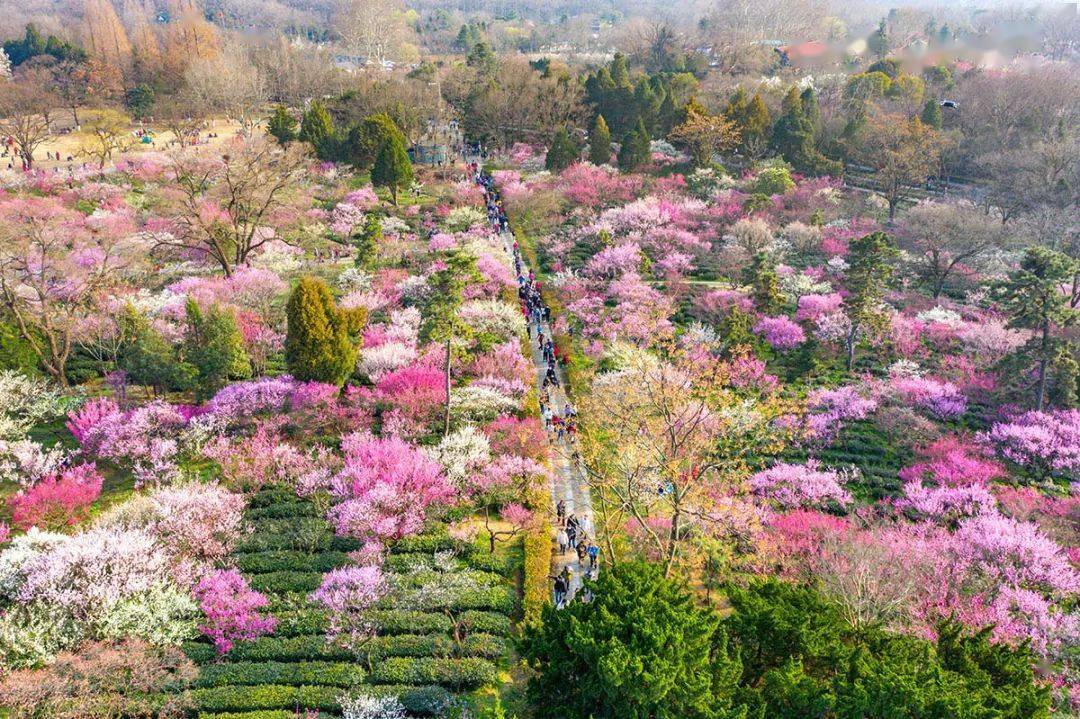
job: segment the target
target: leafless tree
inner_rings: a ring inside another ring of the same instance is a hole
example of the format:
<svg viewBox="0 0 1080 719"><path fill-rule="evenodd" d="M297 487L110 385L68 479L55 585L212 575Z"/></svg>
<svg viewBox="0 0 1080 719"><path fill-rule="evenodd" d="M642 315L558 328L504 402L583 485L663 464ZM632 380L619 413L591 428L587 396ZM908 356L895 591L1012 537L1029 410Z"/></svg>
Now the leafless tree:
<svg viewBox="0 0 1080 719"><path fill-rule="evenodd" d="M39 146L47 141L51 133L49 115L58 102L57 98L45 87L21 79L16 81L8 81L0 82L0 135L11 137L19 154L29 168L33 168L34 154Z"/></svg>
<svg viewBox="0 0 1080 719"><path fill-rule="evenodd" d="M261 138L244 141L237 140L227 153L217 158L188 150L174 153L170 171L176 196L166 212L174 224L171 231L158 233L153 240L157 252L192 252L203 253L217 263L228 277L237 266L246 262L251 253L278 236L270 225L273 214L288 207L288 195L301 173L305 162L303 150L295 145L285 148ZM219 208L220 212L208 211L208 208Z"/></svg>
<svg viewBox="0 0 1080 719"><path fill-rule="evenodd" d="M244 135L249 136L260 118L266 102L266 92L262 77L243 48L234 47L211 59L196 59L189 66L185 76L189 93L194 102L211 111L223 113L238 122Z"/></svg>

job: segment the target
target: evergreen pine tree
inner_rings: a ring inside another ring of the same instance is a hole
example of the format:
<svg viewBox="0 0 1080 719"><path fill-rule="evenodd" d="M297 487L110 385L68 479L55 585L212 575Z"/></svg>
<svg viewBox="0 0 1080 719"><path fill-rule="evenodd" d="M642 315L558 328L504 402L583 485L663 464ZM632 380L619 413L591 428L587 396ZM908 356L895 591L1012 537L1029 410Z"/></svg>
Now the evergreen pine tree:
<svg viewBox="0 0 1080 719"><path fill-rule="evenodd" d="M397 205L398 193L400 189L406 188L412 184L414 177L412 164L408 156L403 143L399 137L393 136L381 146L371 171L371 179L374 186L389 188L393 204Z"/></svg>
<svg viewBox="0 0 1080 719"><path fill-rule="evenodd" d="M318 149L320 145L334 134L333 122L325 106L320 102L314 101L303 115L299 133L299 139L310 143Z"/></svg>
<svg viewBox="0 0 1080 719"><path fill-rule="evenodd" d="M131 383L152 387L155 393L186 390L192 385L197 371L194 367L180 360L173 344L169 342L140 314L129 304L121 314L119 320L122 336L126 338L118 353L118 366L125 372Z"/></svg>
<svg viewBox="0 0 1080 719"><path fill-rule="evenodd" d="M267 131L271 135L276 139L279 144L284 145L296 139L297 135L296 131L297 125L296 121L283 105L278 105L268 120Z"/></svg>
<svg viewBox="0 0 1080 719"><path fill-rule="evenodd" d="M204 313L194 299L189 299L186 308L188 326L185 341L185 359L198 371L198 380L195 386L197 398L204 399L212 395L230 380L245 379L251 377L252 369L233 310L218 306L212 307Z"/></svg>
<svg viewBox="0 0 1080 719"><path fill-rule="evenodd" d="M779 311L783 303L783 297L779 288L779 277L771 257L765 252L757 252L746 271L746 279L753 289L752 294L756 308L765 315L773 315Z"/></svg>
<svg viewBox="0 0 1080 719"><path fill-rule="evenodd" d="M357 351L350 337L351 323L347 313L337 307L327 285L318 278L306 277L301 279L289 297L286 308L288 324L285 345L286 362L291 376L302 381L318 381L341 386L353 370L357 360Z"/></svg>
<svg viewBox="0 0 1080 719"><path fill-rule="evenodd" d="M471 335L471 327L460 318L459 311L463 301L464 288L479 276L474 256L463 250L455 250L447 256L444 268L435 272L429 280L430 294L422 313L422 320L419 334L422 341L442 344L445 352L444 377L445 383L444 436L450 433L450 411L451 365L455 351L454 340Z"/></svg>
<svg viewBox="0 0 1080 719"><path fill-rule="evenodd" d="M650 153L650 137L643 122L639 120L635 129L629 132L624 138L618 154L618 162L620 169L626 172L630 172L648 161Z"/></svg>
<svg viewBox="0 0 1080 719"><path fill-rule="evenodd" d="M943 123L943 118L941 108L939 103L936 99L932 98L927 100L921 113L920 118L923 123L934 128L936 130L941 130Z"/></svg>
<svg viewBox="0 0 1080 719"><path fill-rule="evenodd" d="M598 166L606 164L611 160L611 137L609 129L602 115L597 115L590 136L590 141L588 158L591 163Z"/></svg>
<svg viewBox="0 0 1080 719"><path fill-rule="evenodd" d="M352 237L353 244L356 249L355 264L358 268L369 269L377 256L378 244L383 238L381 219L373 213L368 213L363 227L355 232Z"/></svg>
<svg viewBox="0 0 1080 719"><path fill-rule="evenodd" d="M545 163L546 169L555 173L561 172L575 162L579 156L579 150L571 140L566 129L562 127L557 130L548 150Z"/></svg>

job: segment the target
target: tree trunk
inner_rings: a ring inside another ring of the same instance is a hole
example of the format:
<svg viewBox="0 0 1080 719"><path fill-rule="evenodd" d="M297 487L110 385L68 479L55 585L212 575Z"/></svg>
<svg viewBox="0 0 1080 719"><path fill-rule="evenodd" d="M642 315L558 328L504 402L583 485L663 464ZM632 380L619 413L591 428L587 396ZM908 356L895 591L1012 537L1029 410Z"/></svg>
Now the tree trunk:
<svg viewBox="0 0 1080 719"><path fill-rule="evenodd" d="M1038 374L1036 410L1042 412L1045 404L1047 371L1049 362L1049 339L1050 325L1049 318L1044 317L1041 330L1042 335L1041 340L1039 364Z"/></svg>
<svg viewBox="0 0 1080 719"><path fill-rule="evenodd" d="M448 338L445 345L446 354L444 371L445 377L445 390L446 394L444 416L444 436L448 436L450 432L451 404L450 401L451 379L451 340Z"/></svg>
<svg viewBox="0 0 1080 719"><path fill-rule="evenodd" d="M77 129L81 124L78 115L77 105L73 104L71 108L73 116L73 121Z"/></svg>

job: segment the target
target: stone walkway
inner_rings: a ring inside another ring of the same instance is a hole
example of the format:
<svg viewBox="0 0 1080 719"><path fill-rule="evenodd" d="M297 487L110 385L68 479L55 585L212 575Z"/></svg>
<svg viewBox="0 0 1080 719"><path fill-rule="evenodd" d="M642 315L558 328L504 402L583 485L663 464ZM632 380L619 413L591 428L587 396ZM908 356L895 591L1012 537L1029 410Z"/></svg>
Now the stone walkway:
<svg viewBox="0 0 1080 719"><path fill-rule="evenodd" d="M553 470L551 490L552 498L552 514L555 515L555 505L561 500L565 503L567 517L574 515L584 529L589 540L595 543L593 513L588 486L583 472L575 460L573 446L567 438L561 440L552 432L548 435L555 453L552 459ZM569 566L572 575L568 601L575 596L581 587L588 564L588 559L579 563L576 551L572 549L561 555L556 545L554 552L553 577ZM565 376L560 365L557 370L561 386L549 388L552 410L561 412L569 402L564 390L566 385ZM537 343L535 334L530 334L530 341L538 391L542 387L546 369L546 363ZM511 233L502 233L502 240L507 251L512 258L514 238ZM553 336L548 323L542 323L543 331L548 338Z"/></svg>

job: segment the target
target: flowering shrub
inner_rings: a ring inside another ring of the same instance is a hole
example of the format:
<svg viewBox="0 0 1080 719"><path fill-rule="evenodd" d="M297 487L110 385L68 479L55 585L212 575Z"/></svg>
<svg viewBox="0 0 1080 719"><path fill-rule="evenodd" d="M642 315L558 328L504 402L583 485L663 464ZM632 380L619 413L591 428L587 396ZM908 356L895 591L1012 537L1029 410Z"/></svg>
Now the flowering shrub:
<svg viewBox="0 0 1080 719"><path fill-rule="evenodd" d="M405 708L397 696L374 696L367 694L358 694L356 695L344 695L339 700L344 719L403 719L407 716Z"/></svg>
<svg viewBox="0 0 1080 719"><path fill-rule="evenodd" d="M842 296L836 292L829 294L808 294L801 296L798 300L798 308L794 318L799 321L815 321L822 317L836 312L841 309L843 302Z"/></svg>
<svg viewBox="0 0 1080 719"><path fill-rule="evenodd" d="M889 390L897 395L901 400L924 410L940 420L956 419L967 411L967 398L951 383L924 377L897 377L890 382Z"/></svg>
<svg viewBox="0 0 1080 719"><path fill-rule="evenodd" d="M779 463L768 469L754 473L749 480L753 493L767 498L786 508L811 507L820 507L835 503L843 507L852 501L851 495L841 486L851 478L840 472L822 469L812 460L803 465Z"/></svg>
<svg viewBox="0 0 1080 719"><path fill-rule="evenodd" d="M950 525L962 518L996 512L996 500L987 487L980 485L929 487L923 485L920 480L904 483L903 490L904 497L896 501L897 507L920 519L924 519Z"/></svg>
<svg viewBox="0 0 1080 719"><path fill-rule="evenodd" d="M762 336L774 349L783 350L791 349L805 342L806 336L801 326L787 317L766 317L760 320L754 327L754 332Z"/></svg>
<svg viewBox="0 0 1080 719"><path fill-rule="evenodd" d="M366 614L386 593L388 588L379 566L361 566L335 569L325 575L319 588L310 596L311 600L320 604L327 609L329 616L328 637L341 641L350 646L356 645L373 635L376 626Z"/></svg>
<svg viewBox="0 0 1080 719"><path fill-rule="evenodd" d="M243 496L231 492L216 484L191 483L181 486L158 488L150 496L154 519L149 526L150 531L175 552L183 556L203 562L212 562L225 558L240 535L245 501Z"/></svg>
<svg viewBox="0 0 1080 719"><path fill-rule="evenodd" d="M547 438L538 420L532 417L520 418L509 415L501 415L484 426L484 431L490 442L492 452L498 455L514 455L539 460L546 458L548 453Z"/></svg>
<svg viewBox="0 0 1080 719"><path fill-rule="evenodd" d="M46 477L31 487L12 496L9 501L12 511L12 523L22 531L34 525L44 529L56 529L77 523L85 519L89 507L101 494L103 479L93 464L84 464L67 469L61 474Z"/></svg>
<svg viewBox="0 0 1080 719"><path fill-rule="evenodd" d="M994 449L1000 456L1018 465L1034 476L1044 477L1054 473L1074 473L1080 471L1080 410L1064 410L1049 412L1028 411L1010 421L996 424L987 432L981 435L981 439Z"/></svg>
<svg viewBox="0 0 1080 719"><path fill-rule="evenodd" d="M1035 525L1005 517L995 513L976 516L961 521L954 538L957 553L963 559L970 562L980 571L992 580L1009 586L1035 590L1062 597L1080 590L1080 575L1070 565L1061 547L1040 532Z"/></svg>
<svg viewBox="0 0 1080 719"><path fill-rule="evenodd" d="M194 594L205 617L205 622L198 630L211 639L219 655L227 653L237 641L250 640L273 632L277 624L276 619L270 616L263 616L260 612L268 603L265 596L251 589L246 579L236 570L219 570L201 579L194 589Z"/></svg>
<svg viewBox="0 0 1080 719"><path fill-rule="evenodd" d="M332 508L328 517L338 534L366 540L382 540L397 539L418 532L422 527L430 508L450 503L455 497L454 489L445 476L440 465L419 449L398 438L377 439L365 434L354 434L343 438L344 466L331 482L331 492L340 503Z"/></svg>
<svg viewBox="0 0 1080 719"><path fill-rule="evenodd" d="M834 389L817 389L812 391L807 398L807 407L810 412L807 418L807 434L811 440L829 442L836 438L845 421L864 419L878 407L875 400L862 397L853 386L845 386Z"/></svg>
<svg viewBox="0 0 1080 719"><path fill-rule="evenodd" d="M949 436L937 440L926 446L917 448L917 453L921 461L915 464L900 470L900 477L904 482L927 481L937 485L955 487L967 485L987 485L992 481L1004 476L1004 470L999 464L985 457L980 447L957 437Z"/></svg>

